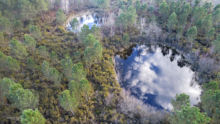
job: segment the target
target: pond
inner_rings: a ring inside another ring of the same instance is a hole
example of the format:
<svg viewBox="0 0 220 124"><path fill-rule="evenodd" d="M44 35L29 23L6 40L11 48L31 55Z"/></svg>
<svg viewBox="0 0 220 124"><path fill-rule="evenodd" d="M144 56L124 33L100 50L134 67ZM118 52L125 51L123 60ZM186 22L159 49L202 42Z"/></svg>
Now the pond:
<svg viewBox="0 0 220 124"><path fill-rule="evenodd" d="M90 29L95 25L99 27L100 26L106 22L107 21L105 17L103 17L96 13L84 13L86 14L77 15L68 22L66 26L67 30L74 32L80 32L82 27L85 25L88 25ZM74 20L75 18L78 22L77 26L73 28L70 23L70 22Z"/></svg>
<svg viewBox="0 0 220 124"><path fill-rule="evenodd" d="M132 49L132 53L124 59L118 55L115 56L115 66L117 73L120 85L127 90L130 91L131 95L134 96L145 103L154 107L157 109L166 110L171 110L172 108L171 100L175 98L176 94L184 93L190 96L191 105L197 104L200 100L201 89L199 84L195 80L195 73L191 70L189 65L180 62L184 59L174 51L169 49L162 49L162 47L156 46L150 46L140 45L142 46L137 46Z"/></svg>

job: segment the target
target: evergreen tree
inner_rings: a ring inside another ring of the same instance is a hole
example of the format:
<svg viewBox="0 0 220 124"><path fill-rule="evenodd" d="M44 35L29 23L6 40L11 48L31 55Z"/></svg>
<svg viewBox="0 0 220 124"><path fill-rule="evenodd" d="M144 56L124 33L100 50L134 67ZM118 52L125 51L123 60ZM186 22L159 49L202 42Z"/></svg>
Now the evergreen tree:
<svg viewBox="0 0 220 124"><path fill-rule="evenodd" d="M8 97L9 101L17 108L21 110L32 108L36 108L37 107L39 102L38 98L39 97L35 95L32 91L27 89L23 89L23 88L20 84L16 83L14 83L10 85Z"/></svg>
<svg viewBox="0 0 220 124"><path fill-rule="evenodd" d="M136 9L134 7L130 6L129 7L124 9L122 13L117 17L116 21L116 25L119 25L117 26L122 27L126 29L126 28L135 24L137 18Z"/></svg>
<svg viewBox="0 0 220 124"><path fill-rule="evenodd" d="M213 27L213 25L212 21L213 23L212 19L212 15L210 14L208 15L202 20L202 24L200 29L200 33L201 32L206 35L209 31L211 31Z"/></svg>
<svg viewBox="0 0 220 124"><path fill-rule="evenodd" d="M79 101L77 100L75 96L77 95L75 94L71 94L69 90L66 90L64 91L60 94L58 98L59 100L59 102L62 108L64 108L64 110L69 111L73 112L72 113L73 115L75 110L78 106L79 105Z"/></svg>
<svg viewBox="0 0 220 124"><path fill-rule="evenodd" d="M79 24L78 20L75 18L70 22L70 24L73 30L77 30L77 27Z"/></svg>
<svg viewBox="0 0 220 124"><path fill-rule="evenodd" d="M38 26L34 25L30 25L29 27L29 31L32 36L36 39L41 39L41 30Z"/></svg>
<svg viewBox="0 0 220 124"><path fill-rule="evenodd" d="M192 12L192 21L195 26L196 24L196 27L200 28L198 27L202 27L202 22L204 18L205 16L206 18L207 12L203 7L194 7L193 11Z"/></svg>
<svg viewBox="0 0 220 124"><path fill-rule="evenodd" d="M73 80L77 81L81 81L79 80L86 78L86 71L85 71L82 63L76 63L78 64L74 64L72 68L72 74L73 72L72 76L73 74Z"/></svg>
<svg viewBox="0 0 220 124"><path fill-rule="evenodd" d="M147 4L145 3L141 3L140 0L137 0L135 4L136 12L139 14L137 15L144 14L147 12Z"/></svg>
<svg viewBox="0 0 220 124"><path fill-rule="evenodd" d="M103 8L104 9L108 8L110 4L110 0L95 0L96 7L97 5L99 8Z"/></svg>
<svg viewBox="0 0 220 124"><path fill-rule="evenodd" d="M5 54L0 51L0 71L4 71L9 72L16 71L20 70L20 66L19 62L15 59L14 59L10 56L6 56Z"/></svg>
<svg viewBox="0 0 220 124"><path fill-rule="evenodd" d="M27 109L23 111L21 117L20 115L21 124L45 124L46 120L40 112L36 109L34 110L31 109Z"/></svg>
<svg viewBox="0 0 220 124"><path fill-rule="evenodd" d="M213 23L216 27L220 27L220 6L219 8L217 7L216 6L213 12Z"/></svg>
<svg viewBox="0 0 220 124"><path fill-rule="evenodd" d="M190 28L189 28L186 34L188 40L191 42L197 37L197 28L198 27L194 26Z"/></svg>
<svg viewBox="0 0 220 124"><path fill-rule="evenodd" d="M41 57L46 58L50 57L49 56L49 54L46 46L40 46L38 49L38 53L39 53Z"/></svg>
<svg viewBox="0 0 220 124"><path fill-rule="evenodd" d="M210 122L210 118L206 116L206 114L200 112L199 108L195 107L190 107L189 100L189 96L188 96L184 94L179 94L181 95L177 95L175 100L172 100L172 103L174 107L174 110L169 119L170 123L173 124L206 124Z"/></svg>
<svg viewBox="0 0 220 124"><path fill-rule="evenodd" d="M190 104L189 96L185 94L179 94L181 95L176 95L176 96L175 100L172 100L172 103L174 110L179 110L182 108L180 107L187 106L189 104Z"/></svg>
<svg viewBox="0 0 220 124"><path fill-rule="evenodd" d="M84 52L84 59L85 63L89 66L94 63L95 63L101 59L102 55L102 47L101 43L97 42L98 43L95 43L93 47L87 47Z"/></svg>
<svg viewBox="0 0 220 124"><path fill-rule="evenodd" d="M15 82L8 78L4 78L0 80L0 101L3 101L1 102L0 103L1 105L4 101L4 98L8 96L9 92L9 89L11 85L15 83Z"/></svg>
<svg viewBox="0 0 220 124"><path fill-rule="evenodd" d="M205 114L200 112L199 108L195 107L190 107L189 105L187 106L183 106L181 109L177 111L173 114L172 115L170 121L171 124L208 124L210 122L210 118L205 115Z"/></svg>
<svg viewBox="0 0 220 124"><path fill-rule="evenodd" d="M10 41L10 45L11 55L17 58L18 59L24 59L28 54L25 47L24 48L23 44L18 41L19 40L14 39Z"/></svg>
<svg viewBox="0 0 220 124"><path fill-rule="evenodd" d="M64 12L60 9L56 12L56 23L59 25L63 24L65 22L66 18L66 16Z"/></svg>
<svg viewBox="0 0 220 124"><path fill-rule="evenodd" d="M192 9L189 3L186 2L185 1L181 7L181 9L179 13L175 13L178 15L178 20L179 24L184 25L187 23L188 16L189 16L192 10Z"/></svg>
<svg viewBox="0 0 220 124"><path fill-rule="evenodd" d="M218 54L219 56L220 54L220 35L218 35L216 40L212 42L214 43L212 43L214 47L214 52Z"/></svg>
<svg viewBox="0 0 220 124"><path fill-rule="evenodd" d="M167 1L163 1L159 6L159 12L162 18L162 21L165 22L166 22L167 19L169 15L169 7L167 3L165 2Z"/></svg>
<svg viewBox="0 0 220 124"><path fill-rule="evenodd" d="M220 92L219 82L215 81L212 81L207 84L205 84L203 88L204 88L204 92L201 97L202 103L202 107L208 115L212 117L211 123L214 124L218 124L220 121Z"/></svg>
<svg viewBox="0 0 220 124"><path fill-rule="evenodd" d="M169 16L167 26L169 31L172 32L172 30L176 30L178 22L176 13L174 12Z"/></svg>
<svg viewBox="0 0 220 124"><path fill-rule="evenodd" d="M68 80L69 81L73 80L73 70L72 72L73 64L71 58L68 56L66 56L63 60L62 58L61 65L62 63L63 73L64 75Z"/></svg>
<svg viewBox="0 0 220 124"><path fill-rule="evenodd" d="M47 80L52 81L56 84L60 84L61 78L61 74L60 73L56 68L50 67L49 63L47 61L43 61L42 65L41 70L43 74Z"/></svg>
<svg viewBox="0 0 220 124"><path fill-rule="evenodd" d="M88 34L85 39L84 41L83 39L83 43L85 47L93 47L95 43L99 42L100 41L96 40L95 36L92 34Z"/></svg>
<svg viewBox="0 0 220 124"><path fill-rule="evenodd" d="M27 46L29 50L34 51L36 47L36 42L34 38L27 34L25 34L24 37L24 42L26 46Z"/></svg>
<svg viewBox="0 0 220 124"><path fill-rule="evenodd" d="M10 33L12 29L12 25L8 18L5 17L1 15L1 12L0 14L0 32L5 32Z"/></svg>

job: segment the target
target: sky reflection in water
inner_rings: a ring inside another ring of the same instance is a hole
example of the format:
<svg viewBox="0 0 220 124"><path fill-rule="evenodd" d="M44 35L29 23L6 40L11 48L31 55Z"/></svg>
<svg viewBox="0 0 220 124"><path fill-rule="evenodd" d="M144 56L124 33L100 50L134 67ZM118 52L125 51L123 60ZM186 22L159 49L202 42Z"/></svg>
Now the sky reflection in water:
<svg viewBox="0 0 220 124"><path fill-rule="evenodd" d="M85 15L77 17L75 18L78 20L79 24L76 29L73 29L70 24L69 22L67 25L67 29L71 31L76 32L80 31L81 29L84 25L88 25L91 30L92 26L97 25L95 26L100 26L101 24L100 20L101 21L96 15L97 14L87 14L89 15Z"/></svg>
<svg viewBox="0 0 220 124"><path fill-rule="evenodd" d="M170 58L171 54L170 50L169 54L164 56L161 51L162 48L156 47L152 50L145 46L139 46L134 48L132 53L127 59L123 59L118 56L115 57L117 71L119 80L120 80L121 86L128 90L130 90L131 94L142 100L144 103L149 104L159 109L165 109L172 110L171 99L175 98L176 94L185 93L190 96L191 104L193 105L199 103L199 97L201 93L201 89L199 85L194 81L194 72L188 67L179 67L177 64L178 59L180 59L180 56L175 56L175 59L171 62Z"/></svg>

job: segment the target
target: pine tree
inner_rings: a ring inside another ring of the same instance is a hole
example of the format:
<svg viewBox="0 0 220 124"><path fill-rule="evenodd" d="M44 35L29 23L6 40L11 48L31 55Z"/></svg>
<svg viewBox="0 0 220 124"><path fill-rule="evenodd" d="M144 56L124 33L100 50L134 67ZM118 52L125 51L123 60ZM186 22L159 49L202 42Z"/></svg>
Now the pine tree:
<svg viewBox="0 0 220 124"><path fill-rule="evenodd" d="M167 26L169 31L172 32L172 30L176 30L177 28L178 21L177 16L175 12L174 12L169 16Z"/></svg>
<svg viewBox="0 0 220 124"><path fill-rule="evenodd" d="M31 109L27 109L23 111L21 117L20 115L21 124L45 124L46 120L40 112L36 109L34 110Z"/></svg>
<svg viewBox="0 0 220 124"><path fill-rule="evenodd" d="M16 83L12 83L9 89L9 91L8 98L11 103L17 108L21 110L32 108L36 108L38 106L39 100L38 96L34 94L31 90L25 89L23 89L23 88L20 84Z"/></svg>
<svg viewBox="0 0 220 124"><path fill-rule="evenodd" d="M5 54L0 51L0 71L12 72L16 72L20 70L20 65L18 61L10 56L6 56Z"/></svg>
<svg viewBox="0 0 220 124"><path fill-rule="evenodd" d="M190 42L194 42L193 41L197 36L197 28L198 27L194 26L190 28L189 28L186 34L187 38Z"/></svg>
<svg viewBox="0 0 220 124"><path fill-rule="evenodd" d="M27 34L25 34L24 37L24 42L26 46L27 46L30 51L34 51L36 47L36 42L34 38Z"/></svg>
<svg viewBox="0 0 220 124"><path fill-rule="evenodd" d="M10 41L10 47L11 55L18 59L24 59L28 54L26 50L26 46L25 48L22 43L15 39L14 39Z"/></svg>

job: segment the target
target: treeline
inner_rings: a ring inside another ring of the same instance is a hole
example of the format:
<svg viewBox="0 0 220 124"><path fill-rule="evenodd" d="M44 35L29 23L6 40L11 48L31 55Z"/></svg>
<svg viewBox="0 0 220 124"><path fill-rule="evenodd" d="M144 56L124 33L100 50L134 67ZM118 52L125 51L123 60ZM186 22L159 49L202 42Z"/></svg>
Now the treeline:
<svg viewBox="0 0 220 124"><path fill-rule="evenodd" d="M46 0L38 0L34 1L30 0L17 0L19 1L11 0L1 0L0 3L0 32L5 32L10 33L14 30L23 28L24 23L22 22L33 19L36 15L40 13L48 10L49 6L48 1Z"/></svg>

